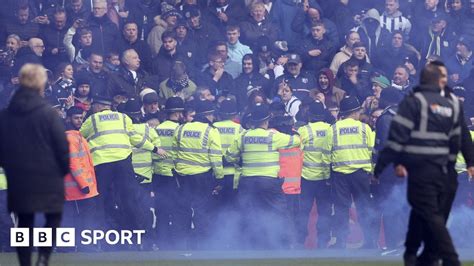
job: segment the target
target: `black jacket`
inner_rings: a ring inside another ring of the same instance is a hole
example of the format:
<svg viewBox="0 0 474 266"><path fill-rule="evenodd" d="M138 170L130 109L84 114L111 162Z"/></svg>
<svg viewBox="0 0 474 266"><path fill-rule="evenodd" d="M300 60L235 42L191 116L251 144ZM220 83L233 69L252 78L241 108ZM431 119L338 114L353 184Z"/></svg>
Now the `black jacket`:
<svg viewBox="0 0 474 266"><path fill-rule="evenodd" d="M57 30L54 26L48 26L43 28L40 34L40 38L44 41L45 49L43 56L43 62L46 67L51 70L55 72L55 69L60 63L65 62L69 62L69 60L65 47L63 43L64 37L68 29L69 28L65 27L61 30ZM58 54L52 54L52 50L58 48Z"/></svg>
<svg viewBox="0 0 474 266"><path fill-rule="evenodd" d="M87 69L79 71L77 75L75 75L77 79L84 79L90 81L90 88L91 86L90 94L91 96L100 95L104 96L107 95L108 91L107 92L110 76L110 74L104 71L103 71L99 73L94 73L91 71Z"/></svg>
<svg viewBox="0 0 474 266"><path fill-rule="evenodd" d="M234 90L230 93L236 95L238 105L240 110L244 110L244 109L248 104L248 97L253 91L257 89L261 91L269 98L271 87L271 81L263 76L257 71L252 72L254 73L248 74L243 73L234 80Z"/></svg>
<svg viewBox="0 0 474 266"><path fill-rule="evenodd" d="M172 67L175 61L182 61L186 65L188 74L192 77L192 64L190 64L186 57L181 54L178 49L175 54L171 55L165 50L163 46L160 49L158 54L153 58L152 67L152 73L158 76L159 82L160 82L168 78L170 78Z"/></svg>
<svg viewBox="0 0 474 266"><path fill-rule="evenodd" d="M139 93L145 85L146 80L149 75L144 71L140 70L136 71L137 76L135 81L131 72L122 66L121 66L117 72L113 73L110 77L108 87L108 91L110 96L119 95L125 95L129 98L137 98Z"/></svg>
<svg viewBox="0 0 474 266"><path fill-rule="evenodd" d="M300 54L302 55L303 65L305 70L312 73L317 73L323 68L328 67L331 61L334 54L335 49L334 48L334 44L329 41L326 36L321 40L316 40L309 34L304 40L301 47ZM309 51L316 49L321 51L321 55L314 57L309 55Z"/></svg>
<svg viewBox="0 0 474 266"><path fill-rule="evenodd" d="M7 177L8 187L8 202L9 210L20 213L46 212L50 213L62 211L64 200L64 177L69 171L69 150L63 124L57 113L53 109L36 91L20 88L13 97L7 109L3 110L0 114L0 166L4 168Z"/></svg>
<svg viewBox="0 0 474 266"><path fill-rule="evenodd" d="M387 145L380 154L374 171L375 175L379 175L386 166L391 162L404 165L408 169L423 166L435 165L446 169L451 165L453 168L457 154L461 151L466 161L468 167L474 165L471 136L463 118L463 109L460 103L456 118L456 109L451 98L450 92L446 91L445 97L441 96L439 88L433 87L420 86L414 89L414 93L410 94L400 103L397 115L394 118L389 132ZM422 115L423 107L422 101L417 98L416 93L421 93L424 97L428 114L425 123ZM426 125L426 129L430 134L423 133L422 125ZM438 136L448 136L446 139ZM456 134L457 128L461 131ZM413 134L417 130L418 135Z"/></svg>
<svg viewBox="0 0 474 266"><path fill-rule="evenodd" d="M223 74L219 81L217 82L213 80L213 74L211 73L209 68L208 68L198 76L197 83L198 86L205 86L209 87L212 94L216 96L219 95L227 95L227 94L232 92L233 90L233 85L234 81L229 73L225 72Z"/></svg>
<svg viewBox="0 0 474 266"><path fill-rule="evenodd" d="M140 67L144 70L148 72L151 72L152 68L152 53L150 47L145 41L137 39L134 43L130 43L127 39L121 38L119 47L120 47L119 51L121 55L125 50L132 49L134 49L138 54L141 61Z"/></svg>
<svg viewBox="0 0 474 266"><path fill-rule="evenodd" d="M94 51L98 51L105 55L106 54L111 51L117 51L117 41L120 39L118 27L105 15L100 18L98 18L91 16L88 22L88 27L92 32L92 48Z"/></svg>
<svg viewBox="0 0 474 266"><path fill-rule="evenodd" d="M41 64L42 64L42 57L37 56L31 48L27 46L28 47L23 47L19 49L16 55L14 64L12 68L12 76L17 78L18 74L18 73L22 66L28 63Z"/></svg>

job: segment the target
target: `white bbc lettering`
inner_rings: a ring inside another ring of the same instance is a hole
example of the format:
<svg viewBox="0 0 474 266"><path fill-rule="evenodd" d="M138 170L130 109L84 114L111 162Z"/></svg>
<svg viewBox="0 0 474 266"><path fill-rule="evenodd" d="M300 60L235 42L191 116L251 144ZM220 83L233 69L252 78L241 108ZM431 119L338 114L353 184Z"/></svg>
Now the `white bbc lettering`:
<svg viewBox="0 0 474 266"><path fill-rule="evenodd" d="M10 228L10 246L13 247L28 247L30 243L29 244L30 239L29 232L29 228Z"/></svg>
<svg viewBox="0 0 474 266"><path fill-rule="evenodd" d="M33 228L33 246L38 247L52 247L53 240L52 242L53 235L52 232L52 228Z"/></svg>
<svg viewBox="0 0 474 266"><path fill-rule="evenodd" d="M127 244L134 245L132 244L140 245L142 241L142 236L145 232L145 230L120 230L122 231L111 230L104 232L100 230L85 230L81 232L81 244L86 245L95 244L104 239L106 243L110 245L115 245L119 243L122 244ZM136 241L134 244L133 237L136 236Z"/></svg>
<svg viewBox="0 0 474 266"><path fill-rule="evenodd" d="M75 228L57 228L56 231L56 246L59 247L75 247Z"/></svg>

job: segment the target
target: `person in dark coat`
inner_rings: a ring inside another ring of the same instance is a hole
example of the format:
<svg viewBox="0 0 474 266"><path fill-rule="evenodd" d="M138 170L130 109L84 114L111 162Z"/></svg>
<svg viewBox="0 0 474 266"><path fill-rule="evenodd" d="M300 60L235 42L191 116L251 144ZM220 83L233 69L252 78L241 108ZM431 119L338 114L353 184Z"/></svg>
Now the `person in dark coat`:
<svg viewBox="0 0 474 266"><path fill-rule="evenodd" d="M328 67L335 53L334 44L327 39L325 23L321 22L315 22L311 27L311 32L304 40L302 45L300 54L302 55L304 69L309 72L316 73L323 68Z"/></svg>
<svg viewBox="0 0 474 266"><path fill-rule="evenodd" d="M259 90L267 95L270 95L271 85L271 81L259 73L259 62L258 58L254 55L250 54L246 54L243 58L242 63L242 68L243 72L234 80L234 89L231 93L235 95L237 99L238 107L241 112L248 104L248 99L250 94L255 90Z"/></svg>
<svg viewBox="0 0 474 266"><path fill-rule="evenodd" d="M395 72L396 67L400 65L404 65L408 63L412 65L414 69L418 69L419 61L416 53L405 45L405 35L400 31L393 31L391 45L383 48L378 51L378 55L376 57L377 62L372 63L387 76Z"/></svg>
<svg viewBox="0 0 474 266"><path fill-rule="evenodd" d="M269 42L274 43L278 38L279 34L279 30L277 26L271 22L271 20L266 14L265 4L261 2L257 2L252 4L250 8L251 9L250 14L251 16L246 20L241 23L242 43L243 43L249 46L254 50L258 47L258 43L260 38L264 37L268 38Z"/></svg>
<svg viewBox="0 0 474 266"><path fill-rule="evenodd" d="M65 136L63 123L55 111L43 98L47 77L46 70L39 64L26 64L20 71L20 88L13 97L7 109L3 110L0 114L0 166L5 170L8 184L8 205L9 211L17 213L18 217L18 227L31 229L34 225L34 219L35 213L45 213L46 217L45 227L53 228L53 233L60 224L64 201L64 177L69 171L69 152L68 143ZM20 265L31 265L31 258L32 246L17 248ZM40 247L37 265L47 265L52 249L51 247Z"/></svg>
<svg viewBox="0 0 474 266"><path fill-rule="evenodd" d="M104 70L104 64L103 55L96 53L92 53L88 59L89 65L87 68L80 71L76 74L77 79L85 79L90 81L91 85L91 96L102 95L102 96L107 95L107 90L110 77L110 74Z"/></svg>
<svg viewBox="0 0 474 266"><path fill-rule="evenodd" d="M211 4L207 9L205 16L208 22L216 26L221 34L225 36L226 30L227 25L238 25L242 20L245 16L245 12L235 1L225 0L214 0Z"/></svg>
<svg viewBox="0 0 474 266"><path fill-rule="evenodd" d="M124 51L121 62L121 66L119 68L117 72L113 73L110 77L108 87L109 95L120 95L124 96L128 98L138 98L138 95L145 85L148 75L146 72L141 69L141 59L135 50L129 49Z"/></svg>
<svg viewBox="0 0 474 266"><path fill-rule="evenodd" d="M44 42L45 48L44 58L43 62L46 68L50 69L54 69L57 65L63 62L68 62L69 60L65 46L63 41L68 28L66 25L67 18L65 9L59 8L54 12L53 18L50 25L44 27L40 33L41 38Z"/></svg>
<svg viewBox="0 0 474 266"><path fill-rule="evenodd" d="M150 72L152 67L152 53L150 48L146 41L139 39L138 33L138 26L136 22L130 21L124 24L122 35L124 37L120 41L120 47L119 51L122 53L129 49L134 49L138 54L142 62L141 67L144 71Z"/></svg>
<svg viewBox="0 0 474 266"><path fill-rule="evenodd" d="M97 2L96 6L94 7L93 16L90 17L87 23L89 28L92 33L92 47L94 51L98 51L103 54L111 50L116 46L116 42L119 38L119 31L116 24L111 21L106 14L107 12L107 4L104 0L104 2Z"/></svg>
<svg viewBox="0 0 474 266"><path fill-rule="evenodd" d="M209 88L212 95L217 96L225 96L233 91L233 78L229 73L224 70L224 64L225 60L220 54L216 53L212 53L209 57L209 66L198 76L197 83L198 86L204 86Z"/></svg>
<svg viewBox="0 0 474 266"><path fill-rule="evenodd" d="M180 54L177 48L177 41L176 34L171 31L163 32L162 39L163 44L158 53L153 59L152 68L152 73L158 76L158 81L160 82L170 77L171 73L172 67L175 61L180 61L185 62L186 66L190 68L192 67L188 62L185 57Z"/></svg>

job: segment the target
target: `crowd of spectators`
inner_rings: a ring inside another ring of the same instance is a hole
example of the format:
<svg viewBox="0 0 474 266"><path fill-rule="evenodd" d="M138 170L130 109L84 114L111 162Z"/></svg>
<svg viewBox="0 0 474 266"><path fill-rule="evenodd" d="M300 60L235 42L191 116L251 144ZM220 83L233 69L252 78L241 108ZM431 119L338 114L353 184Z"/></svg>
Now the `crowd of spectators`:
<svg viewBox="0 0 474 266"><path fill-rule="evenodd" d="M135 98L143 102L143 117L160 119L159 111L169 97L178 95L187 102L187 111L192 112L194 100L205 99L219 102L226 98L235 98L243 115L251 104L262 102L270 104L283 103L287 113L297 122L306 123L305 107L312 101L319 100L336 116L341 98L348 95L356 96L363 105L366 121L370 123L384 108L378 105L381 91L390 87L397 88L405 94L409 93L417 82L421 67L431 60L443 60L449 69L449 83L456 94L466 101L465 111L468 118L474 117L474 74L472 65L474 44L474 0L454 0L206 0L4 0L0 12L0 39L5 45L0 52L0 107L5 107L18 86L18 70L26 63L40 63L50 70L49 85L46 96L51 103L64 111L74 105L89 111L91 99L94 95L109 96L116 104Z"/></svg>

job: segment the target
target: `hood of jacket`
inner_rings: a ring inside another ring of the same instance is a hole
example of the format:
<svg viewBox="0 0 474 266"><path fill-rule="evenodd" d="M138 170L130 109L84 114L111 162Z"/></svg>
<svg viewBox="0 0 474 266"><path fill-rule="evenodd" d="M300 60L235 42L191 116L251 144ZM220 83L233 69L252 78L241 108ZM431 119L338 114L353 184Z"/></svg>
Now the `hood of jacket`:
<svg viewBox="0 0 474 266"><path fill-rule="evenodd" d="M21 88L16 92L12 98L8 107L9 111L16 114L22 115L26 114L43 107L47 106L48 104L46 101L38 92L31 89L19 87Z"/></svg>

